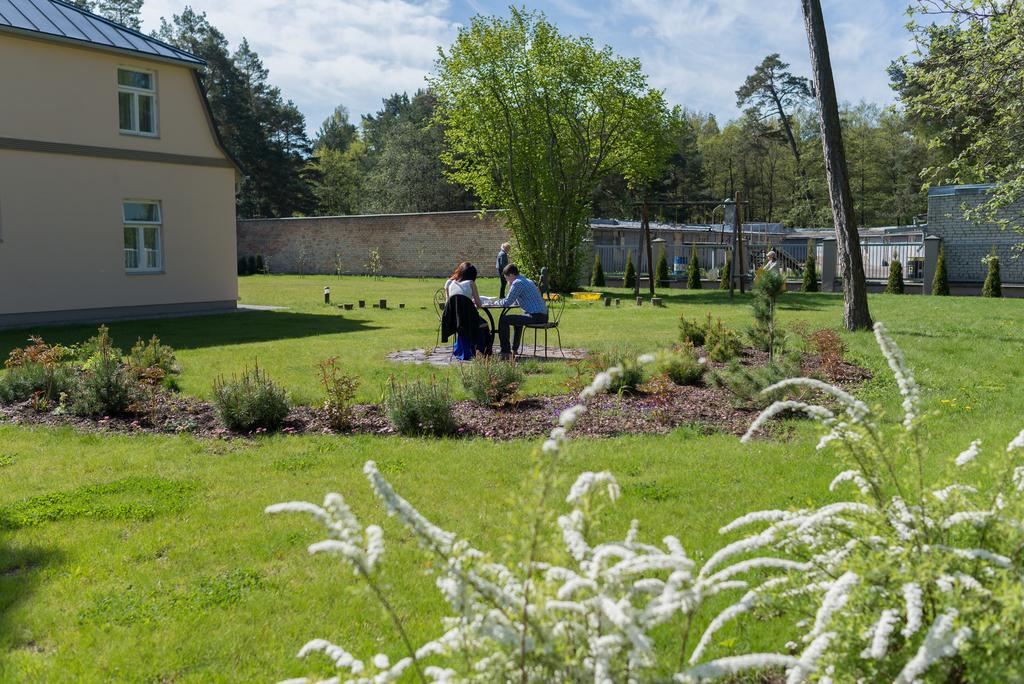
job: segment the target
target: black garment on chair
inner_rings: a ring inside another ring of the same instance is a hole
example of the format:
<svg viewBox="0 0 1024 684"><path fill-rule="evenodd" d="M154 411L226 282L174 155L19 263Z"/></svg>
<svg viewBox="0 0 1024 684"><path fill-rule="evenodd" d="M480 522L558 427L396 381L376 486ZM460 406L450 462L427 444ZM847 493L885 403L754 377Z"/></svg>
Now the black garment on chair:
<svg viewBox="0 0 1024 684"><path fill-rule="evenodd" d="M474 302L467 296L458 294L449 298L442 315L441 324L441 342L447 342L449 338L456 334L460 334L464 340L472 341L473 345L481 348L485 354L489 353L493 341L488 331L487 326L477 311Z"/></svg>

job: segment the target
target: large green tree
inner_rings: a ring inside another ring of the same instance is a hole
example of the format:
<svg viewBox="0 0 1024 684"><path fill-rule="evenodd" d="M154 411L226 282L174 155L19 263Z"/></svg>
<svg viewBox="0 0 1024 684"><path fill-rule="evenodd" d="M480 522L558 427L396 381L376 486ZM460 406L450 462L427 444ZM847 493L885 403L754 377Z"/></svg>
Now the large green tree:
<svg viewBox="0 0 1024 684"><path fill-rule="evenodd" d="M918 48L891 68L893 83L912 121L928 134L937 155L926 176L933 182L985 182L998 183L989 201L975 214L1020 231L1023 223L1019 214L1000 210L1024 196L1024 167L1021 163L1021 142L1024 138L1024 8L1019 0L914 0L911 6L911 26Z"/></svg>
<svg viewBox="0 0 1024 684"><path fill-rule="evenodd" d="M658 176L667 146L666 108L661 93L649 87L638 60L615 57L610 48L596 49L591 39L564 36L541 14L512 8L508 19L476 16L459 33L451 49L441 52L431 84L439 100L439 113L447 141L445 156L451 178L475 193L484 205L508 208L507 221L519 245L519 258L530 273L547 266L552 288L565 291L576 287L583 255L582 242L589 228L590 198L601 179L619 169L632 186L639 186Z"/></svg>

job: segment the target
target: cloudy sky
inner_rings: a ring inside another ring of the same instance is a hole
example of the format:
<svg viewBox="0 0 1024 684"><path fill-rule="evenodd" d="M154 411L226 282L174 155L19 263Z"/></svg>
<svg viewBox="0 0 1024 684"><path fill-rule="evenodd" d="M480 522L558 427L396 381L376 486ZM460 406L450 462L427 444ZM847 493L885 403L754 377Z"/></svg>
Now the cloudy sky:
<svg viewBox="0 0 1024 684"><path fill-rule="evenodd" d="M347 105L357 122L359 115L379 110L381 99L392 92L413 91L423 85L439 46L448 46L456 32L473 14L505 14L509 0L191 0L192 8L206 14L235 46L245 36L264 60L272 80L305 114L310 132L339 104ZM737 116L734 91L765 55L778 51L797 73L806 74L809 66L799 0L537 0L526 6L543 11L566 33L591 35L598 44L609 44L618 54L640 57L653 85L665 91L667 102L716 114L722 122ZM893 101L884 68L909 49L904 0L823 0L839 98L854 102L864 99L885 104ZM187 0L146 0L142 16L146 31L158 27L159 17L179 13Z"/></svg>

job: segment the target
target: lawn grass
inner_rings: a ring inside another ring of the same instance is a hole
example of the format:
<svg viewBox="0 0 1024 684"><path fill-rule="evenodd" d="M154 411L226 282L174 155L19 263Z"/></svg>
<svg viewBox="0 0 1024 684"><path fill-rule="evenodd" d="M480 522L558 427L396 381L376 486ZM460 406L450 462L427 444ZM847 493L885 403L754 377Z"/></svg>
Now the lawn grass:
<svg viewBox="0 0 1024 684"><path fill-rule="evenodd" d="M321 533L304 518L263 516L266 504L293 499L320 500L326 491L342 491L366 523L384 518L361 473L362 462L373 457L402 494L438 523L495 552L523 521L521 486L528 476L532 443L358 437L272 436L254 440L204 441L185 436L84 435L65 429L34 429L0 424L0 681L267 681L326 670L319 661L295 662L293 655L307 639L321 635L363 655L380 649L399 656L393 632L339 562L304 552ZM291 306L288 310L114 324L111 332L122 347L153 332L180 351L184 391L207 397L216 374L235 372L254 359L298 398L315 402L314 365L321 358L337 354L346 368L364 378L362 397L373 400L388 373L409 377L450 371L385 363L385 352L433 344L435 318L425 307L437 283L416 280L269 276L241 278L243 302ZM830 498L826 485L841 465L813 449L816 438L809 425L795 424L790 441L743 446L733 437L682 429L664 437L638 436L578 442L560 468L565 488L580 470L610 469L619 477L624 495L602 524L608 534L621 534L636 517L648 541L675 533L697 557L720 545L718 527L748 510L814 504ZM874 317L887 323L917 373L931 417L923 433L935 472L976 437L999 449L1024 425L1024 367L1024 302L1005 300L875 295L870 300ZM574 305L565 313L563 338L567 345L601 350L628 343L643 351L675 341L678 315L701 316L709 310L736 328L750 320L746 300L729 301L724 293L671 291L665 309ZM387 582L416 639L436 635L442 608L415 543L387 519ZM896 414L895 388L870 333L844 334L852 357L877 374L857 395ZM842 301L833 294L784 296L781 322L838 327ZM327 283L336 302L383 298L408 304L405 310L339 312L320 303ZM555 372L529 377L528 392L562 392L567 371L559 365ZM769 646L778 636L756 627L730 632L738 648ZM89 335L90 326L41 330L48 340L73 342ZM26 337L27 331L0 333L0 354ZM484 294L496 289L496 282L482 283Z"/></svg>

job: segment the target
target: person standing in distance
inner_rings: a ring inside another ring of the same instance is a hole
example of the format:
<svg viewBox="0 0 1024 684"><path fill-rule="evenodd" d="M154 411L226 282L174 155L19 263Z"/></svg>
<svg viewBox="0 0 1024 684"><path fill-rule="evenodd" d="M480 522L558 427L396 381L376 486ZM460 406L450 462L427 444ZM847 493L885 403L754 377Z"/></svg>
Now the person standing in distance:
<svg viewBox="0 0 1024 684"><path fill-rule="evenodd" d="M499 298L504 298L506 290L506 281L504 277L504 269L510 264L510 258L511 244L507 242L501 244L496 260L496 268L500 283L500 289Z"/></svg>

